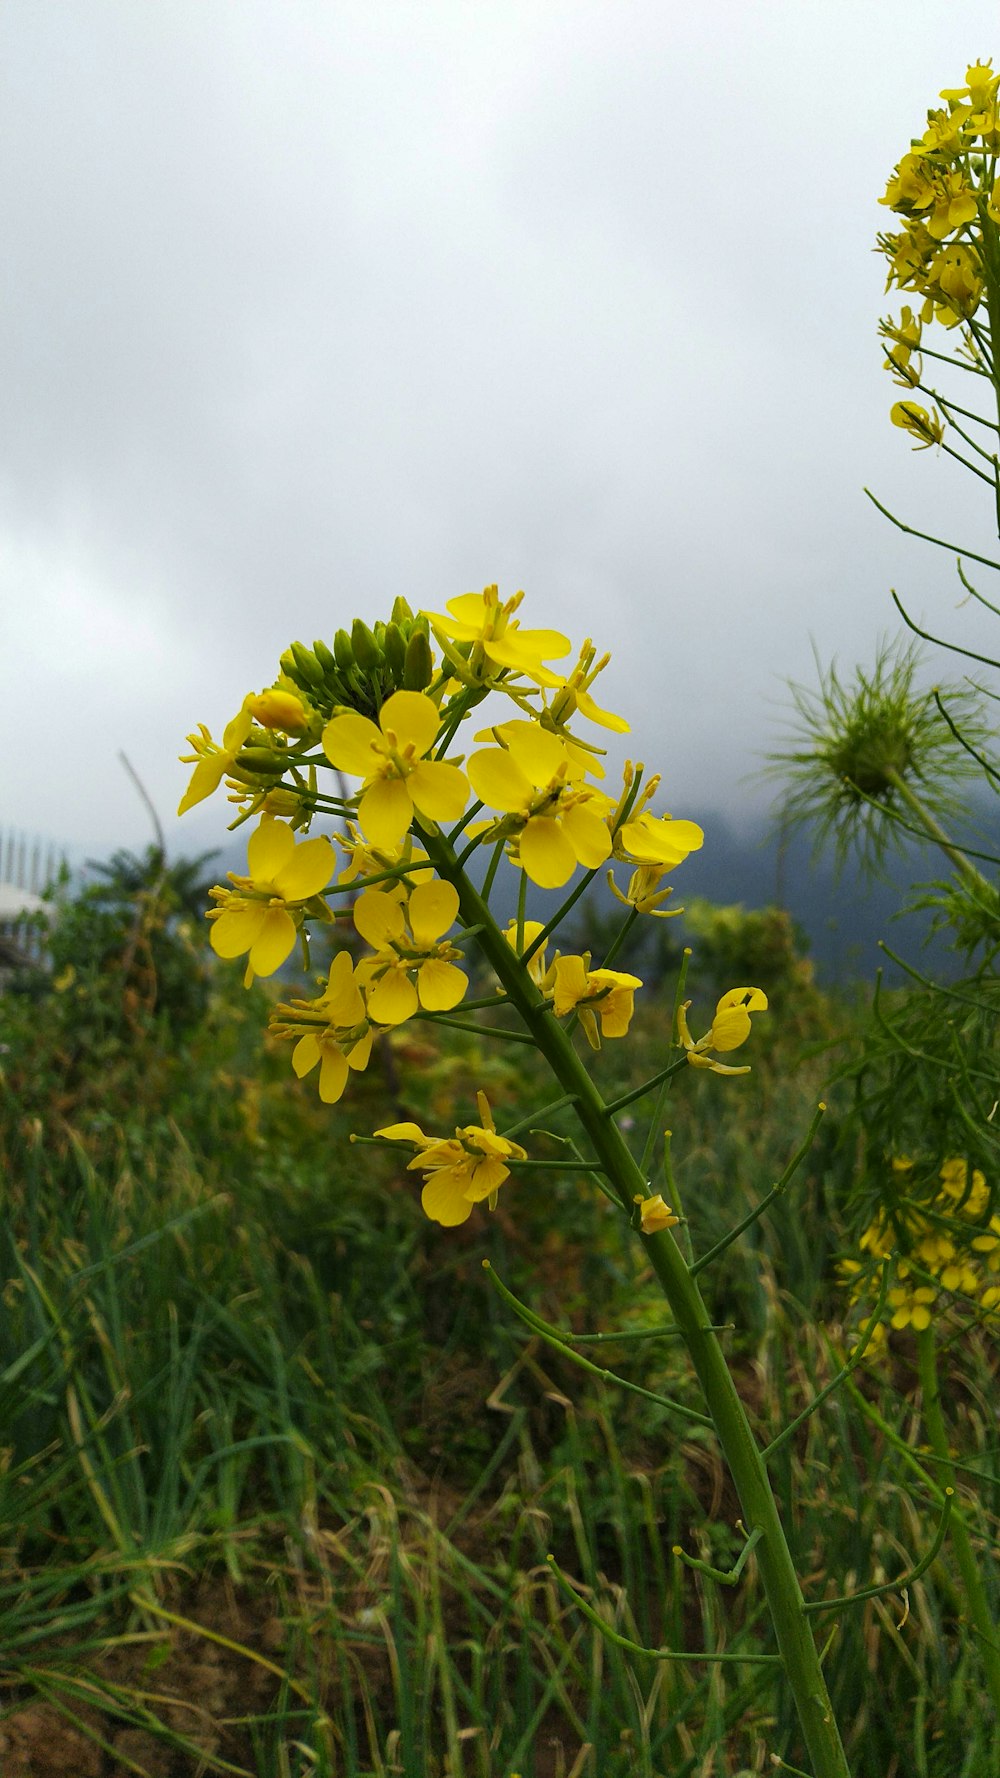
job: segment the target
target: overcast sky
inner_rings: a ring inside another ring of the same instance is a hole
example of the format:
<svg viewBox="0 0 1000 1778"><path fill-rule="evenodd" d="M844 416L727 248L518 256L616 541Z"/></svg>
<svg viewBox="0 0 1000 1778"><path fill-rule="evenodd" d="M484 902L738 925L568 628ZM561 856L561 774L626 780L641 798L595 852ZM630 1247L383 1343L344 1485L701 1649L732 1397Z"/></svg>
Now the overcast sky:
<svg viewBox="0 0 1000 1778"><path fill-rule="evenodd" d="M387 613L397 592L430 607L491 581L527 592L523 618L613 650L601 699L633 720L633 754L661 767L672 812L761 809L758 756L777 740L787 678L812 679L810 644L849 667L895 626L888 588L957 640L983 639L972 611L959 611L948 557L896 534L864 501L867 482L901 514L973 543L988 538L980 499L936 452L914 453L886 416L898 392L880 369L876 322L889 306L872 237L887 215L874 201L938 91L998 49L996 5L955 0L729 0L362 0L6 0L0 11L0 239L3 243L0 627L5 724L0 822L95 852L147 842L150 822L117 757L124 749L162 814L171 845L194 851L223 837L225 801L173 819L189 770L175 760L199 720L218 734L247 691L271 682L283 646Z"/></svg>

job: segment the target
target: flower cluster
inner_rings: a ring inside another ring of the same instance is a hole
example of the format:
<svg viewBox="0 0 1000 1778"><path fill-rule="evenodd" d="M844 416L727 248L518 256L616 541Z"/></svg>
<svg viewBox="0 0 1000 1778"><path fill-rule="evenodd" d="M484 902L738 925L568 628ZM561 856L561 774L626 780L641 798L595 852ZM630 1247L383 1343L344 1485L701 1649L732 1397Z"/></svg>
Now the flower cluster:
<svg viewBox="0 0 1000 1778"><path fill-rule="evenodd" d="M981 1317L994 1316L1000 1306L1000 1216L992 1213L990 1192L984 1173L959 1156L944 1160L929 1196L915 1197L910 1190L917 1163L903 1155L891 1161L891 1190L885 1193L886 1200L859 1237L857 1254L841 1261L841 1280L850 1293L850 1303L870 1303L876 1264L892 1259L894 1283L887 1293L883 1318L870 1332L873 1347L884 1348L890 1329L921 1331L957 1303Z"/></svg>
<svg viewBox="0 0 1000 1778"><path fill-rule="evenodd" d="M880 202L901 219L901 229L878 235L878 247L888 263L887 285L915 295L920 307L904 306L899 319L887 318L879 325L886 352L885 363L897 383L911 391L922 386L920 351L923 328L934 321L962 332L963 350L974 367L983 363L984 330L981 315L990 267L995 264L1000 222L1000 181L997 177L997 155L1000 144L999 77L988 62L968 67L964 86L941 92L942 105L927 112L927 127L896 166ZM910 399L895 403L891 421L914 437L916 449L941 442L945 426L941 414Z"/></svg>
<svg viewBox="0 0 1000 1778"><path fill-rule="evenodd" d="M582 954L546 956L547 925L524 918L523 885L560 890L577 874L620 862L632 872L624 891L607 875L630 920L660 913L671 888L664 881L704 840L696 823L651 810L660 780L627 761L617 796L605 788L605 755L593 734L624 735L629 724L597 702L592 688L609 661L587 639L565 674L556 665L572 653L570 640L555 630L521 628L521 593L504 601L489 587L450 601L443 612L417 613L398 599L389 622L338 631L332 645L292 643L271 686L249 693L217 743L204 725L190 737L192 774L180 804L182 813L226 784L238 824L253 820L246 873L211 891L211 944L221 958L247 957L246 982L276 974L298 945L310 970L310 934L343 935L312 992L274 1004L271 1031L289 1042L296 1076L316 1075L321 1100L333 1104L376 1052L377 1041L413 1018L438 1019L461 1013L469 985L464 944L482 930L503 858L521 880L520 914L508 927L507 940L523 960L524 991L493 995L500 1019L554 1016L595 1048L628 1032L641 979ZM380 1137L415 1143L428 1214L450 1226L464 1220L474 1203L490 1199L523 1149L497 1133L481 1096L481 1121L438 1141L409 1123L386 1127ZM731 991L705 1038L693 1041L681 1016L680 1038L693 1064L734 1073L706 1052L735 1049L750 1031L749 1013L767 1006L760 989ZM482 898L464 867L476 850L484 854ZM667 1227L672 1211L646 1208L643 1228ZM463 723L474 719L472 750L456 751Z"/></svg>

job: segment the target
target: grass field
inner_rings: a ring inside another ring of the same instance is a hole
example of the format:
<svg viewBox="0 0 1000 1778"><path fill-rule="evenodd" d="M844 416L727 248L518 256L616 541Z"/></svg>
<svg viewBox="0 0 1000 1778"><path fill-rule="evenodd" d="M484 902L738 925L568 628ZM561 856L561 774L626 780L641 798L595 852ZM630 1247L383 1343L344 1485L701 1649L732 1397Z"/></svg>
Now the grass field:
<svg viewBox="0 0 1000 1778"><path fill-rule="evenodd" d="M485 1084L502 1127L541 1099L517 1052L412 1022L337 1108L324 1107L259 1033L259 986L248 996L220 970L195 1003L151 1005L141 979L116 979L104 963L2 1001L4 1211L0 1273L1 1749L4 1778L130 1773L523 1778L705 1778L801 1765L799 1733L767 1665L657 1662L612 1644L555 1583L549 1553L607 1625L642 1645L758 1653L770 1646L751 1561L738 1587L722 1590L681 1565L674 1544L726 1567L740 1548L733 1493L709 1428L574 1364L511 1316L481 1261L592 1362L687 1410L702 1406L686 1360L662 1333L663 1300L607 1203L570 1174L525 1171L460 1231L428 1224L400 1159L347 1138L398 1115L453 1125ZM888 1358L863 1369L785 1444L773 1472L807 1594L833 1596L906 1571L931 1542L937 1518L933 1475L922 1442L914 1353L902 1335ZM947 1548L907 1595L877 1597L823 1619L828 1680L858 1778L993 1778L996 1732ZM773 1436L836 1371L844 1305L834 1262L847 1243L854 1139L845 1096L834 1091L826 1123L790 1192L707 1273L710 1300L762 1440ZM854 1014L819 995L792 963L743 1080L682 1076L670 1109L677 1181L696 1253L720 1240L780 1175L849 1040ZM993 1340L973 1331L950 1346L947 1406L976 1539L996 1604L992 1552L1000 1507ZM628 1045L606 1045L596 1064L613 1092L648 1073L668 1040L670 983L648 998Z"/></svg>

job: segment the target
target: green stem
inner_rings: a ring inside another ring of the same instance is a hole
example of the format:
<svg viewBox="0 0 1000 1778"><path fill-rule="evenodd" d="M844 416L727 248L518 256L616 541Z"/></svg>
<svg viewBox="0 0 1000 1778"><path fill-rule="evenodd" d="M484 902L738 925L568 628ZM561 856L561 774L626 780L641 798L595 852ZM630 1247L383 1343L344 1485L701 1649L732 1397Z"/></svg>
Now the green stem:
<svg viewBox="0 0 1000 1778"><path fill-rule="evenodd" d="M891 767L886 770L886 775L903 802L919 822L928 836L945 854L949 861L969 885L981 892L990 890L987 881L964 854L952 841L933 815L897 770Z"/></svg>
<svg viewBox="0 0 1000 1778"><path fill-rule="evenodd" d="M720 1343L696 1283L669 1230L641 1238L684 1339L739 1495L744 1523L761 1531L758 1563L779 1650L794 1699L816 1778L850 1778L850 1770L834 1717L798 1579L765 1466ZM441 874L457 888L463 922L484 926L477 942L564 1092L575 1096L579 1120L625 1212L631 1216L635 1199L646 1195L646 1181L588 1070L550 1008L498 928L443 835L426 836Z"/></svg>
<svg viewBox="0 0 1000 1778"><path fill-rule="evenodd" d="M997 1722L1000 1726L1000 1648L996 1646L997 1626L991 1612L985 1586L969 1533L965 1510L958 1496L956 1475L950 1460L949 1438L941 1403L934 1328L930 1326L920 1332L918 1338L919 1367L924 1422L930 1446L941 1465L940 1486L955 1489L951 1515L951 1541L962 1582L966 1605L981 1646L981 1656Z"/></svg>

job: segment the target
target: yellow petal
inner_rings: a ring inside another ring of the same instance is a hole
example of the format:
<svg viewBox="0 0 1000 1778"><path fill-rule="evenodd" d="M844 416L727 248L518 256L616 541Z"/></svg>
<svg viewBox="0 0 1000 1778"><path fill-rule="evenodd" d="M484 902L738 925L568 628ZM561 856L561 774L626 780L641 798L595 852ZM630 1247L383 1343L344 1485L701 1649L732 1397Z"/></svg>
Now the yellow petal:
<svg viewBox="0 0 1000 1778"><path fill-rule="evenodd" d="M418 1011L418 998L416 989L405 973L391 968L380 980L368 995L368 1013L377 1023L393 1026L403 1023Z"/></svg>
<svg viewBox="0 0 1000 1778"><path fill-rule="evenodd" d="M285 962L295 945L297 929L294 921L284 907L271 907L266 909L262 927L250 950L249 963L256 976L267 976L273 973Z"/></svg>
<svg viewBox="0 0 1000 1778"><path fill-rule="evenodd" d="M342 1096L348 1077L348 1068L346 1059L334 1043L321 1044L321 1064L319 1086L319 1096L323 1102L329 1104L336 1103Z"/></svg>
<svg viewBox="0 0 1000 1778"><path fill-rule="evenodd" d="M266 883L274 881L277 874L291 858L295 845L293 833L288 825L272 818L264 818L257 829L250 837L248 844L248 874L254 881Z"/></svg>
<svg viewBox="0 0 1000 1778"><path fill-rule="evenodd" d="M509 1169L496 1157L485 1157L474 1165L465 1194L466 1198L472 1202L481 1202L500 1187L509 1176Z"/></svg>
<svg viewBox="0 0 1000 1778"><path fill-rule="evenodd" d="M211 947L220 957L230 959L242 955L251 949L263 926L268 907L263 903L253 903L241 908L227 910L211 923L210 934Z"/></svg>
<svg viewBox="0 0 1000 1778"><path fill-rule="evenodd" d="M373 1033L369 1027L361 1038L345 1050L349 1067L356 1071L362 1071L367 1067L373 1045Z"/></svg>
<svg viewBox="0 0 1000 1778"><path fill-rule="evenodd" d="M430 959L419 967L417 974L418 993L421 1006L428 1011L447 1011L460 1003L468 986L468 979L456 965L442 959Z"/></svg>
<svg viewBox="0 0 1000 1778"><path fill-rule="evenodd" d="M581 690L575 690L576 703L580 713L588 719L616 733L630 733L630 725L624 718L600 707L588 692Z"/></svg>
<svg viewBox="0 0 1000 1778"><path fill-rule="evenodd" d="M421 1196L422 1209L429 1218L446 1227L455 1227L465 1222L471 1214L472 1204L465 1194L468 1175L465 1169L450 1168L439 1171L425 1184Z"/></svg>
<svg viewBox="0 0 1000 1778"><path fill-rule="evenodd" d="M400 902L374 888L362 892L353 906L353 918L356 929L366 941L376 950L382 949L392 941L401 939L405 931L405 920Z"/></svg>
<svg viewBox="0 0 1000 1778"><path fill-rule="evenodd" d="M327 885L334 871L336 860L332 845L326 837L316 837L296 845L290 858L272 878L276 888L286 901L304 901L317 894Z"/></svg>
<svg viewBox="0 0 1000 1778"><path fill-rule="evenodd" d="M456 767L445 762L424 760L407 777L406 784L415 805L429 819L438 822L455 821L464 811L469 797L469 786L464 773Z"/></svg>
<svg viewBox="0 0 1000 1778"><path fill-rule="evenodd" d="M452 884L436 878L436 880L420 882L410 895L408 909L410 927L417 947L422 949L431 948L454 923L459 910L459 896Z"/></svg>
<svg viewBox="0 0 1000 1778"><path fill-rule="evenodd" d="M417 757L423 757L434 744L440 725L440 713L434 701L423 692L402 690L393 694L383 705L379 713L379 724L386 737L394 734L399 751L411 743Z"/></svg>
<svg viewBox="0 0 1000 1778"><path fill-rule="evenodd" d="M612 846L610 833L606 824L590 807L578 802L567 809L562 822L563 829L575 852L579 863L588 869L598 868L610 855Z"/></svg>
<svg viewBox="0 0 1000 1778"><path fill-rule="evenodd" d="M302 1078L309 1073L319 1060L320 1052L318 1040L314 1034L309 1033L302 1036L296 1044L292 1053L292 1066L297 1077Z"/></svg>
<svg viewBox="0 0 1000 1778"><path fill-rule="evenodd" d="M348 713L332 718L325 728L322 737L323 749L332 766L351 775L367 778L385 756L385 738L377 726L359 713Z"/></svg>
<svg viewBox="0 0 1000 1778"><path fill-rule="evenodd" d="M566 883L576 867L576 852L556 819L535 816L528 821L519 839L519 860L530 879L543 888L557 888Z"/></svg>
<svg viewBox="0 0 1000 1778"><path fill-rule="evenodd" d="M473 754L467 762L466 771L476 797L488 806L508 812L519 811L529 806L533 795L533 783L507 751L497 748L488 748Z"/></svg>
<svg viewBox="0 0 1000 1778"><path fill-rule="evenodd" d="M194 769L187 789L178 807L177 814L182 815L189 809L212 794L218 787L231 762L225 753L214 753L200 759Z"/></svg>
<svg viewBox="0 0 1000 1778"><path fill-rule="evenodd" d="M566 750L559 737L549 730L544 729L536 722L514 720L504 725L504 737L508 742L511 756L535 787L547 785L567 762Z"/></svg>
<svg viewBox="0 0 1000 1778"><path fill-rule="evenodd" d="M378 778L364 794L359 805L358 818L367 838L375 846L387 849L395 848L403 838L413 818L413 804L407 785L401 778Z"/></svg>
<svg viewBox="0 0 1000 1778"><path fill-rule="evenodd" d="M375 1136L392 1140L401 1140L411 1142L421 1146L426 1146L428 1139L417 1124L413 1122L400 1122L379 1129L374 1132Z"/></svg>

